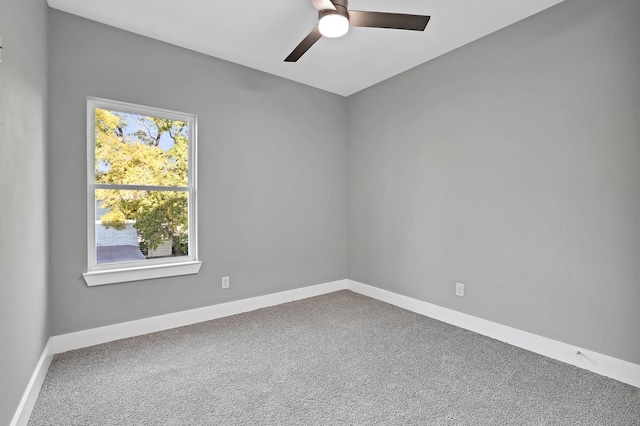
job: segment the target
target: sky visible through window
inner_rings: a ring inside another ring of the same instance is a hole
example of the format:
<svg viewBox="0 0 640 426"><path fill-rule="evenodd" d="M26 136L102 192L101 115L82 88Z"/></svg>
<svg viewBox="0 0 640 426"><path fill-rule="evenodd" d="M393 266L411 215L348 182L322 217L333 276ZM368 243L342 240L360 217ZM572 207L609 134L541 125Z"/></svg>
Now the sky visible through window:
<svg viewBox="0 0 640 426"><path fill-rule="evenodd" d="M127 142L132 145L137 143L150 145L152 144L166 153L174 147L175 142L171 135L180 134L186 138L189 136L189 131L188 124L180 121L170 121L174 124L171 128L167 129L166 121L158 117L151 117L138 114L112 110L96 109L96 121L106 121L112 119L119 121L109 126L108 131L123 142ZM96 163L97 171L106 173L109 169L108 161L96 157ZM96 129L96 148L99 148L99 130L97 124ZM107 130L101 127L101 130Z"/></svg>

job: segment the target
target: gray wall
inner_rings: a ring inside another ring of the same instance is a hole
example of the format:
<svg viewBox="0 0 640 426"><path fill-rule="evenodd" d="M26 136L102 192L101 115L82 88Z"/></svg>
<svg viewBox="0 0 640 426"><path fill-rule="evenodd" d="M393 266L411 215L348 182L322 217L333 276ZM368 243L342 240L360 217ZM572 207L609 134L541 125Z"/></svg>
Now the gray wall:
<svg viewBox="0 0 640 426"><path fill-rule="evenodd" d="M3 47L3 61L0 65L0 302L0 425L9 424L42 352L47 338L46 313L47 282L46 153L47 55L47 8L45 0L0 0L0 35Z"/></svg>
<svg viewBox="0 0 640 426"><path fill-rule="evenodd" d="M568 0L555 7L348 98L349 181L348 278L640 364L640 73L640 3L636 0ZM465 298L454 297L455 282L466 283Z"/></svg>
<svg viewBox="0 0 640 426"><path fill-rule="evenodd" d="M51 51L50 154L51 298L52 335L59 334L342 279L346 276L346 101L342 97L116 29L54 10L50 12ZM86 97L90 95L197 114L198 118L199 250L203 266L198 275L87 288L80 274L86 270ZM231 289L220 290L220 277L231 276Z"/></svg>

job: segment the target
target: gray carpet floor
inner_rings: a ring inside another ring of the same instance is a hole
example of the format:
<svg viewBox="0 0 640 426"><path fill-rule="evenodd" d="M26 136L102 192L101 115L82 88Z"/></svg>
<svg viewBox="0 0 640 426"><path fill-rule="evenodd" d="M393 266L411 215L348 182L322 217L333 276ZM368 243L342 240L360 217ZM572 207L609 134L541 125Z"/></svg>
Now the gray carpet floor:
<svg viewBox="0 0 640 426"><path fill-rule="evenodd" d="M640 389L345 290L335 293L203 323L64 353L54 358L28 425L500 425L640 425Z"/></svg>

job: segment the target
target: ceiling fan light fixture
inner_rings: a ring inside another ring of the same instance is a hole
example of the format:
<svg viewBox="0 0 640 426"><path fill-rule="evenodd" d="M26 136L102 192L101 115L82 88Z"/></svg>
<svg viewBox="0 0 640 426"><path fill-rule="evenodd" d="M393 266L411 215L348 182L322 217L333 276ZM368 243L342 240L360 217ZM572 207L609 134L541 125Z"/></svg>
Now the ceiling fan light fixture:
<svg viewBox="0 0 640 426"><path fill-rule="evenodd" d="M344 35L348 32L349 28L349 21L347 17L339 13L333 12L335 13L326 14L322 16L319 22L318 28L321 34L326 37L335 38L340 37Z"/></svg>
<svg viewBox="0 0 640 426"><path fill-rule="evenodd" d="M297 62L303 54L319 40L323 37L341 37L349 31L349 26L360 27L382 28L419 31L423 32L431 16L368 11L354 11L348 9L348 0L310 0L311 4L318 12L318 24L311 31L283 61L288 62Z"/></svg>

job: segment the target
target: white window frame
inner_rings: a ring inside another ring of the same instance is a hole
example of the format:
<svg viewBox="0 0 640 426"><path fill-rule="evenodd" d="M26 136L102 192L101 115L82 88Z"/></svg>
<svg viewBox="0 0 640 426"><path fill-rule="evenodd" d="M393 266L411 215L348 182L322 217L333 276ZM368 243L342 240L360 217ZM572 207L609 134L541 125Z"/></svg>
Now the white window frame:
<svg viewBox="0 0 640 426"><path fill-rule="evenodd" d="M198 260L197 249L197 201L196 162L197 119L195 115L129 103L94 97L87 97L87 215L88 255L87 270L83 276L88 286L93 286L199 273L202 262ZM95 109L102 109L177 120L188 123L189 127L188 166L188 187L174 187L139 185L99 184L95 182ZM188 193L188 207L189 227L188 231L189 255L183 256L104 264L97 264L96 235L96 212L95 189L174 190Z"/></svg>

